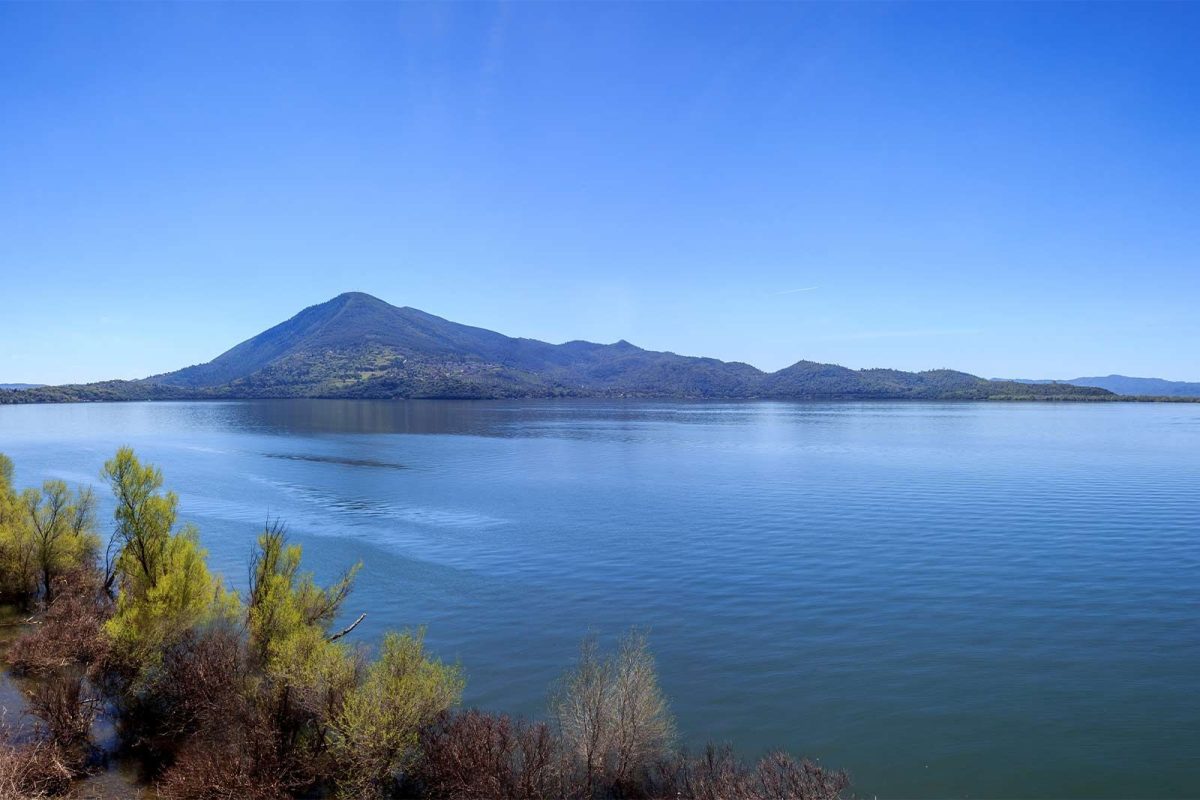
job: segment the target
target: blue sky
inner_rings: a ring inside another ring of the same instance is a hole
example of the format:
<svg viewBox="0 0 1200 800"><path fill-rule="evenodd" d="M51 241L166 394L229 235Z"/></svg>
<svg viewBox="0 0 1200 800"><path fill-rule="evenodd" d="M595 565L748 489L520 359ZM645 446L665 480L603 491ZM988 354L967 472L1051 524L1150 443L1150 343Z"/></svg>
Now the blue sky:
<svg viewBox="0 0 1200 800"><path fill-rule="evenodd" d="M773 370L803 358L861 367L958 368L987 376L1061 377L1112 372L1197 380L1200 371L1200 4L616 4L398 5L0 4L0 270L4 327L0 381L58 382L141 376L203 361L305 307L351 289L505 333L556 341L584 338L745 361Z"/></svg>

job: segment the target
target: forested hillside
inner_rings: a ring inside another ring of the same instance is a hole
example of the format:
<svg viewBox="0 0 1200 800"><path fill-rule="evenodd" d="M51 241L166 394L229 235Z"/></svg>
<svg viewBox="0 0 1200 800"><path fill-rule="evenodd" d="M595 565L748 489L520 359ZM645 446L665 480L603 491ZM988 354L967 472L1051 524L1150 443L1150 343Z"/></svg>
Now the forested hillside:
<svg viewBox="0 0 1200 800"><path fill-rule="evenodd" d="M1028 399L1105 400L1114 396L1104 389L1055 384L1043 385L990 381L962 372L939 370L915 373L884 369L852 370L841 366L803 361L771 374L747 364L645 350L623 341L608 345L577 341L556 345L455 323L413 308L397 307L363 293L348 293L311 308L234 347L210 362L139 380L0 391L0 403L235 398L486 398L579 397L701 399Z"/></svg>

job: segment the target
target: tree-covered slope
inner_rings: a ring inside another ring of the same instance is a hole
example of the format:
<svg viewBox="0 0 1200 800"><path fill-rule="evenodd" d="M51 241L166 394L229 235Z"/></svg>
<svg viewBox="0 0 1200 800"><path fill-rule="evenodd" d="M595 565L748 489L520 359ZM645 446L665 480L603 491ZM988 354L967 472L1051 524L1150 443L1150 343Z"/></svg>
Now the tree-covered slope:
<svg viewBox="0 0 1200 800"><path fill-rule="evenodd" d="M988 381L966 373L944 370L913 373L884 369L855 370L806 360L769 375L748 364L644 350L624 341L609 345L578 341L556 345L455 323L413 308L397 307L363 293L348 293L310 308L225 352L212 361L138 381L115 381L75 386L43 387L22 391L0 391L0 402L33 402L278 397L395 398L614 397L738 399L766 398L777 399L1111 399L1114 395L1100 388Z"/></svg>
<svg viewBox="0 0 1200 800"><path fill-rule="evenodd" d="M1080 386L1102 388L1119 395L1185 398L1200 397L1200 382L1174 381L1156 378L1143 378L1113 374L1106 376L1084 377L1062 380L1019 380L1020 383L1037 385L1044 384L1065 384Z"/></svg>

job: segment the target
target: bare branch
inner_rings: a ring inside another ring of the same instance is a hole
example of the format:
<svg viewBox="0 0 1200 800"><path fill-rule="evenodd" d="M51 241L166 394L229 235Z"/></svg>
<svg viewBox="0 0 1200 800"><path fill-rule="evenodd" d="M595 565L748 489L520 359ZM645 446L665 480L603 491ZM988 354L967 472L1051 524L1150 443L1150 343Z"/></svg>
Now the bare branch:
<svg viewBox="0 0 1200 800"><path fill-rule="evenodd" d="M328 637L327 642L333 642L345 636L351 632L366 618L366 612L360 614L358 618L350 625L341 631Z"/></svg>

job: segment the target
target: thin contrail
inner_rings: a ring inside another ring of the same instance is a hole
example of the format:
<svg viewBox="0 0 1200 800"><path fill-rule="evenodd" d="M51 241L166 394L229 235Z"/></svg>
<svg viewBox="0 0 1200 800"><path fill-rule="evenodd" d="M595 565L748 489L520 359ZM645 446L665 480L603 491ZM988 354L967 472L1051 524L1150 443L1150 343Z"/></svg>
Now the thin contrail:
<svg viewBox="0 0 1200 800"><path fill-rule="evenodd" d="M773 296L778 296L810 291L820 288L816 286L811 286L809 287L805 287L782 291L773 293Z"/></svg>

